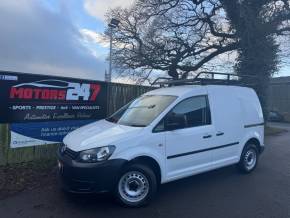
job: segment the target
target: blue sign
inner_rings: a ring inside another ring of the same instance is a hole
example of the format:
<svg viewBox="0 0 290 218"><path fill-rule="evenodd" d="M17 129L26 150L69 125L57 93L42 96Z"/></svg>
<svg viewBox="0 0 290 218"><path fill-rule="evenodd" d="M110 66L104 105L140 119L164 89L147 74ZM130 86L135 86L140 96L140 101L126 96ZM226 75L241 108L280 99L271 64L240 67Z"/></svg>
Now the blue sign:
<svg viewBox="0 0 290 218"><path fill-rule="evenodd" d="M11 141L10 146L13 148L33 146L37 145L46 144L60 143L67 134L72 131L84 125L94 122L96 120L73 120L71 121L54 121L46 122L24 123L14 123L10 125L11 137Z"/></svg>

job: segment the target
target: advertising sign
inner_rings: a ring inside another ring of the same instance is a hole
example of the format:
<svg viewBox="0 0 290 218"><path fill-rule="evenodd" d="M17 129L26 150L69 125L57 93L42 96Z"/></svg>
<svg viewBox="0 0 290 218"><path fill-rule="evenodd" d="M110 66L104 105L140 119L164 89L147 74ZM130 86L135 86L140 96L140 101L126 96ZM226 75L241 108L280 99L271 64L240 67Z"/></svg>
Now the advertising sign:
<svg viewBox="0 0 290 218"><path fill-rule="evenodd" d="M106 83L98 81L76 79L60 77L55 77L40 75L0 72L0 97L1 101L0 114L0 123L27 122L42 122L49 121L72 120L88 120L105 118L107 109L107 103L106 99L107 93L107 88Z"/></svg>
<svg viewBox="0 0 290 218"><path fill-rule="evenodd" d="M91 120L76 120L72 121L58 121L46 122L24 123L14 123L10 125L11 138L10 147L15 148L31 146L46 144L51 144L58 143L62 142L64 137L70 132L80 127L89 123L94 122Z"/></svg>
<svg viewBox="0 0 290 218"><path fill-rule="evenodd" d="M99 81L87 80L31 74L27 74L10 72L0 72L0 123L10 123L11 139L10 146L13 148L61 142L64 136L69 132L81 126L106 117L107 109L107 83Z"/></svg>

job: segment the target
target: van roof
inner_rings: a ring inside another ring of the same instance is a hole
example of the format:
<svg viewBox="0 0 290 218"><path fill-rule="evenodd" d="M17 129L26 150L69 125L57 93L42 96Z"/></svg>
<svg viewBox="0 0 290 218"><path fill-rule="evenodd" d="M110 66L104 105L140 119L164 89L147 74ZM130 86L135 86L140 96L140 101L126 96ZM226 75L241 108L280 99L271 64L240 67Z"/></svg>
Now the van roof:
<svg viewBox="0 0 290 218"><path fill-rule="evenodd" d="M183 85L181 86L176 86L163 88L155 89L144 94L147 95L169 95L176 96L180 97L187 94L195 94L195 92L205 92L209 89L225 89L225 91L231 90L235 90L240 89L238 90L250 89L246 87L237 86L223 85Z"/></svg>

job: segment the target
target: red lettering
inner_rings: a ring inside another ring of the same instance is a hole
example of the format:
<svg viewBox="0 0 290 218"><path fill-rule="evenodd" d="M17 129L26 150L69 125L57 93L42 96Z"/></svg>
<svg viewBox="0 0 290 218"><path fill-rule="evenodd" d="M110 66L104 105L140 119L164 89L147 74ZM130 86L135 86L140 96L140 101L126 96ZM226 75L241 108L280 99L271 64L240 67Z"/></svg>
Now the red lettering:
<svg viewBox="0 0 290 218"><path fill-rule="evenodd" d="M33 90L34 92L34 97L35 99L39 99L40 97L40 95L42 91L41 89L35 89Z"/></svg>
<svg viewBox="0 0 290 218"><path fill-rule="evenodd" d="M58 98L57 94L58 96L58 90L50 90L50 99L52 99L56 100Z"/></svg>
<svg viewBox="0 0 290 218"><path fill-rule="evenodd" d="M10 90L10 98L23 98L23 88L21 88L17 89L16 87L12 87Z"/></svg>
<svg viewBox="0 0 290 218"><path fill-rule="evenodd" d="M66 90L49 89L33 88L23 88L11 87L10 92L10 98L27 99L32 99L51 100L65 100L66 98ZM90 99L94 100L95 99L98 93L98 87L94 87L93 85L93 98Z"/></svg>
<svg viewBox="0 0 290 218"><path fill-rule="evenodd" d="M98 94L99 94L101 87L99 84L90 84L90 89L93 91L91 97L90 96L90 101L95 101Z"/></svg>
<svg viewBox="0 0 290 218"><path fill-rule="evenodd" d="M42 90L42 92L41 99L45 99L45 100L49 99L50 95L50 90L49 89L46 89Z"/></svg>
<svg viewBox="0 0 290 218"><path fill-rule="evenodd" d="M60 90L58 93L58 100L65 100L66 95L66 91L64 90Z"/></svg>
<svg viewBox="0 0 290 218"><path fill-rule="evenodd" d="M33 93L32 89L30 88L25 88L23 94L23 98L26 99L32 99Z"/></svg>

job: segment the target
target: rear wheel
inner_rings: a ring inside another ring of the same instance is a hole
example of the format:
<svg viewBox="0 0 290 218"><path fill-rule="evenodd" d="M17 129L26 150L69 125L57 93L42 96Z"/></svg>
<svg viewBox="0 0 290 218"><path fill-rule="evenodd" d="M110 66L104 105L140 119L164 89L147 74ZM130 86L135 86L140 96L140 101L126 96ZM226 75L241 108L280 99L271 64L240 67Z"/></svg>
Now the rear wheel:
<svg viewBox="0 0 290 218"><path fill-rule="evenodd" d="M149 203L152 199L156 192L157 188L157 183L156 176L152 170L148 167L144 165L140 164L133 164L125 169L120 176L117 184L115 190L115 195L118 202L125 206L134 207L138 207L143 206Z"/></svg>
<svg viewBox="0 0 290 218"><path fill-rule="evenodd" d="M240 161L238 164L238 168L239 168L241 172L245 173L249 173L253 171L256 167L258 163L258 159L259 155L256 145L252 144L247 144L243 150L240 160Z"/></svg>

